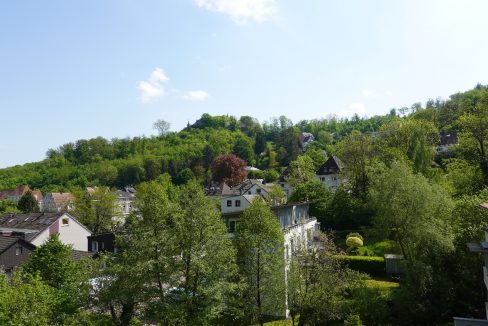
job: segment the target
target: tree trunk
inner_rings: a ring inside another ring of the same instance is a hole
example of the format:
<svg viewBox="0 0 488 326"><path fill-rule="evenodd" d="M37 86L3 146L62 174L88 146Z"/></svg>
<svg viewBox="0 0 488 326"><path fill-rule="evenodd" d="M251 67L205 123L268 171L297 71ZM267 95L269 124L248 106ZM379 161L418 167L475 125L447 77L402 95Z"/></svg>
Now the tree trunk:
<svg viewBox="0 0 488 326"><path fill-rule="evenodd" d="M263 326L264 324L262 313L262 306L260 288L261 287L260 280L260 253L258 250L257 255L257 261L256 259L257 269L256 281L257 289L257 300L258 312L259 322L260 326Z"/></svg>

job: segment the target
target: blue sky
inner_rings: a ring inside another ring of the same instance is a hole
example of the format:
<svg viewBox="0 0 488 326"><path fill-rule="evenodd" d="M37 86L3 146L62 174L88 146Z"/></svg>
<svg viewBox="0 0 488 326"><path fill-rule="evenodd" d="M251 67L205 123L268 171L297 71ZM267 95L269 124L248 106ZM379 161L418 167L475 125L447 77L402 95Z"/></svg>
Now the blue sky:
<svg viewBox="0 0 488 326"><path fill-rule="evenodd" d="M170 122L173 130L178 130L204 113L255 116L261 121L283 114L294 120L326 117L332 114L369 116L386 113L393 107L400 107L470 89L478 83L488 84L488 45L486 41L488 2L483 0L396 1L256 0L63 0L33 1L1 1L0 6L0 168L43 159L47 150L71 141L99 136L110 138L153 134L152 123L159 118Z"/></svg>

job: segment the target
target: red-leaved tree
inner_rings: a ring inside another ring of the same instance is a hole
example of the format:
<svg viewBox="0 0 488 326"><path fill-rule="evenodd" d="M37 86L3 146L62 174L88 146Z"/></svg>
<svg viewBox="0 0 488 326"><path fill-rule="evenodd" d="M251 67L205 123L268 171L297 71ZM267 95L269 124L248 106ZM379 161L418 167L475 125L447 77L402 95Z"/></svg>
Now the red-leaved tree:
<svg viewBox="0 0 488 326"><path fill-rule="evenodd" d="M246 162L240 158L235 155L231 154L224 154L215 158L211 165L211 168L213 180L218 182L225 181L229 186L233 186L244 180L247 176L246 166Z"/></svg>

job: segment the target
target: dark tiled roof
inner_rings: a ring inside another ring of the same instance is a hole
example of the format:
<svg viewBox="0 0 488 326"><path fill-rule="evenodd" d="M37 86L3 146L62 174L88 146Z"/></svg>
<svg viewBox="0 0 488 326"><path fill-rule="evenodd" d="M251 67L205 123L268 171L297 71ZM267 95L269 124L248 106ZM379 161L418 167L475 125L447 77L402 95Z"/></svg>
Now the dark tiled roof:
<svg viewBox="0 0 488 326"><path fill-rule="evenodd" d="M7 214L0 217L0 228L17 229L26 229L30 230L41 231L47 228L63 215L65 213L30 213L26 214L21 214L17 215L13 214Z"/></svg>
<svg viewBox="0 0 488 326"><path fill-rule="evenodd" d="M0 253L2 253L16 243L19 242L19 241L25 243L23 244L30 247L34 250L35 246L20 238L16 237L14 237L0 236Z"/></svg>
<svg viewBox="0 0 488 326"><path fill-rule="evenodd" d="M337 173L343 170L344 169L344 165L340 159L333 155L318 169L317 174L318 175L323 175Z"/></svg>

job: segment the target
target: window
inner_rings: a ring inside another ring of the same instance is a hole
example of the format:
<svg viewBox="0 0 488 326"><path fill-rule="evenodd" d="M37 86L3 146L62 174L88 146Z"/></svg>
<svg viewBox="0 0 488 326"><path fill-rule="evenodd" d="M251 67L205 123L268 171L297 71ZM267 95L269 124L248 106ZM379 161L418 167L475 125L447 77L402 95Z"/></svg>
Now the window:
<svg viewBox="0 0 488 326"><path fill-rule="evenodd" d="M96 241L92 241L92 251L94 252L98 252L98 242Z"/></svg>
<svg viewBox="0 0 488 326"><path fill-rule="evenodd" d="M241 201L239 200L235 200L235 205L236 207L240 207L241 205Z"/></svg>
<svg viewBox="0 0 488 326"><path fill-rule="evenodd" d="M227 207L232 207L232 200L227 200Z"/></svg>
<svg viewBox="0 0 488 326"><path fill-rule="evenodd" d="M285 184L283 183L281 183L281 187L285 187Z"/></svg>
<svg viewBox="0 0 488 326"><path fill-rule="evenodd" d="M69 218L63 218L62 221L62 226L68 226L69 224Z"/></svg>
<svg viewBox="0 0 488 326"><path fill-rule="evenodd" d="M236 229L236 224L238 223L234 220L230 221L229 220L228 232L230 233L234 233Z"/></svg>
<svg viewBox="0 0 488 326"><path fill-rule="evenodd" d="M261 189L257 189L256 192L257 190L257 194L261 194Z"/></svg>
<svg viewBox="0 0 488 326"><path fill-rule="evenodd" d="M16 256L18 256L22 254L23 252L23 247L19 246L15 248L15 252Z"/></svg>

